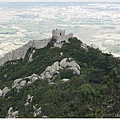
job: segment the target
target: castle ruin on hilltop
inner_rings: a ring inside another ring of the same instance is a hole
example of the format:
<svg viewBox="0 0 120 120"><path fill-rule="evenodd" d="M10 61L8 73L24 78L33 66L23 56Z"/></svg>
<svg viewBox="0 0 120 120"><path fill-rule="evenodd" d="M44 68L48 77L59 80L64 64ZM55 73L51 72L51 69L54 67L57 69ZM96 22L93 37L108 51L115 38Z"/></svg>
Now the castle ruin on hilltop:
<svg viewBox="0 0 120 120"><path fill-rule="evenodd" d="M0 58L0 66L2 66L5 62L18 59L23 58L24 58L26 54L28 49L31 47L38 49L45 47L50 42L51 38L46 38L48 39L38 40L34 40L30 41L26 44L21 47L16 49L11 52L6 53L4 56L5 57ZM61 30L55 29L57 30L52 30L52 38L55 38L57 40L55 44L53 45L56 47L61 47L64 41L65 44L66 43L68 42L68 39L73 37L73 33L68 33L70 34L65 35L65 30Z"/></svg>
<svg viewBox="0 0 120 120"><path fill-rule="evenodd" d="M52 30L52 37L56 39L57 41L57 43L59 43L63 41L66 42L68 42L68 39L73 37L73 33L68 33L70 34L65 35L65 30L55 29L57 30Z"/></svg>

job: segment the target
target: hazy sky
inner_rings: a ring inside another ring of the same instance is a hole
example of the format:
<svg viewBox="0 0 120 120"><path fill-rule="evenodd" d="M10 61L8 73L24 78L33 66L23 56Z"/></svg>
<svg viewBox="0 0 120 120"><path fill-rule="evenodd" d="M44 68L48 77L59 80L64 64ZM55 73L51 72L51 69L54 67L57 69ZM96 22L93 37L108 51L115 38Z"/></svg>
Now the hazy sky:
<svg viewBox="0 0 120 120"><path fill-rule="evenodd" d="M120 2L120 0L0 0L0 2Z"/></svg>

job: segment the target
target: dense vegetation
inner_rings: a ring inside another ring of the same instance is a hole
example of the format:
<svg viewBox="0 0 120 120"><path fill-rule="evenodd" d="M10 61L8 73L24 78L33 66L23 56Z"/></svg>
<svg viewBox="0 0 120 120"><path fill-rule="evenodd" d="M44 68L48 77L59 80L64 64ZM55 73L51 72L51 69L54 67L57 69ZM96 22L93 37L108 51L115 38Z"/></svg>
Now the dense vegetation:
<svg viewBox="0 0 120 120"><path fill-rule="evenodd" d="M33 117L33 105L37 105L42 108L40 113L37 117L47 116L52 118L59 117L59 118L68 117L66 118L72 117L77 118L82 117L120 117L120 58L115 58L110 54L102 53L99 49L95 49L91 47L88 47L88 51L79 46L83 43L76 38L71 38L68 43L64 44L62 48L55 48L50 46L54 44L49 43L46 47L41 49L30 48L27 53L24 59L16 60L7 62L2 66L0 68L0 90L6 86L10 87L15 79L19 78L23 78L30 75L34 73L40 75L45 69L48 65L52 65L54 62L62 60L64 58L72 58L80 65L81 69L81 74L77 76L73 74L68 70L61 71L59 75L58 74L54 80L51 80L56 84L51 84L46 80L38 80L20 90L20 92L16 92L16 89L13 89L9 92L8 92L4 98L0 97L0 117L6 117L8 109L12 106L15 110L19 110L19 117ZM33 95L33 101L26 108L25 104L28 94ZM36 51L33 55L33 61L29 63L29 56L33 49ZM70 80L66 82L62 82L62 78L69 78ZM59 55L62 51L63 55Z"/></svg>

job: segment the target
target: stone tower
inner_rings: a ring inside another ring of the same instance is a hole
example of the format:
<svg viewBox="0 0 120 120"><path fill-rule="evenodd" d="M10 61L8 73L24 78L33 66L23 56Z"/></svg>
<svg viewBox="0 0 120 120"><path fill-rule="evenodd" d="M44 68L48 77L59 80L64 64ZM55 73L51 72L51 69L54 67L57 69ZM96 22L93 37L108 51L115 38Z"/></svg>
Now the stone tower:
<svg viewBox="0 0 120 120"><path fill-rule="evenodd" d="M52 38L53 36L56 40L57 38L57 43L59 43L63 41L66 42L68 42L68 39L73 37L73 33L68 33L70 34L65 35L65 30L55 29L56 30L52 30Z"/></svg>
<svg viewBox="0 0 120 120"><path fill-rule="evenodd" d="M57 30L52 30L52 37L56 37L56 38L60 36L64 36L65 34L65 30L61 30L55 29Z"/></svg>

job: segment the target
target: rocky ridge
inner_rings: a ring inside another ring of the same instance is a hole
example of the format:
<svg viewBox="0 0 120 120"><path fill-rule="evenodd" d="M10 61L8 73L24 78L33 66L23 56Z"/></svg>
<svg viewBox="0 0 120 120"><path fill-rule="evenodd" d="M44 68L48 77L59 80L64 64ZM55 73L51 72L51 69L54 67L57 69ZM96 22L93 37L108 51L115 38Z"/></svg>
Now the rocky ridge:
<svg viewBox="0 0 120 120"><path fill-rule="evenodd" d="M44 72L40 74L40 76L36 74L34 74L30 76L23 78L25 79L20 78L15 80L14 81L11 88L12 89L16 88L17 90L17 92L25 86L30 84L39 79L48 79L50 83L53 83L51 82L50 82L58 73L59 75L59 70L68 69L73 71L73 73L79 75L80 73L80 66L73 60L71 59L73 58L66 58L62 59L59 63L58 61L53 63L52 65L47 67ZM14 112L12 107L10 107L8 111L7 118L14 118L18 117L18 111L16 111ZM41 107L38 108L34 105L33 104L34 114L33 112L34 116L35 117L41 113ZM0 94L1 98L3 95L4 97L6 93L10 91L11 90L7 87L5 87L2 91L0 88ZM24 104L26 107L32 102L33 96L32 96L28 94L27 99L25 104ZM70 81L68 80L70 79L65 79L67 78L61 80L64 82Z"/></svg>
<svg viewBox="0 0 120 120"><path fill-rule="evenodd" d="M6 93L10 91L12 89L16 88L17 90L17 92L25 86L30 84L39 79L43 79L41 80L47 79L51 81L54 77L55 78L56 75L59 74L59 71L65 69L72 70L73 72L73 74L80 75L80 66L73 60L71 59L73 58L65 58L63 59L59 62L57 61L52 64L52 65L47 67L44 72L40 74L40 76L36 74L31 74L33 75L23 78L25 79L21 78L14 80L13 84L12 85L10 90L8 87L3 88L3 90L0 89L0 97L4 97ZM61 81L67 82L65 81L67 81L69 80L65 78Z"/></svg>

